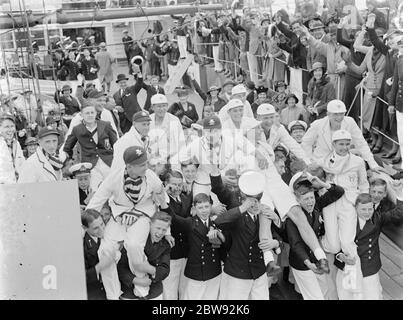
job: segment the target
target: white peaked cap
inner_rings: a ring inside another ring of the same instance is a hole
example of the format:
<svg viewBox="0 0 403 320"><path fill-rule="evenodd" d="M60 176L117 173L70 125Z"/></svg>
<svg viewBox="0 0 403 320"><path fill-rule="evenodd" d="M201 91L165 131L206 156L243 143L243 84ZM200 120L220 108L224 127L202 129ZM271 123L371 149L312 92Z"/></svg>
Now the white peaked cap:
<svg viewBox="0 0 403 320"><path fill-rule="evenodd" d="M264 103L260 105L257 110L257 115L265 115L272 114L276 113L275 107L273 105L266 103Z"/></svg>
<svg viewBox="0 0 403 320"><path fill-rule="evenodd" d="M151 97L151 102L152 106L154 104L159 104L168 103L168 101L165 95L161 94L156 94Z"/></svg>
<svg viewBox="0 0 403 320"><path fill-rule="evenodd" d="M232 95L241 94L246 94L247 92L245 86L243 84L239 84L235 86L232 89L231 93Z"/></svg>
<svg viewBox="0 0 403 320"><path fill-rule="evenodd" d="M227 111L228 111L234 108L244 106L244 103L239 99L233 99L229 101L227 105Z"/></svg>
<svg viewBox="0 0 403 320"><path fill-rule="evenodd" d="M351 134L348 131L344 130L338 130L333 134L332 139L332 141L343 140L352 140Z"/></svg>
<svg viewBox="0 0 403 320"><path fill-rule="evenodd" d="M239 179L238 184L240 189L245 195L254 196L258 195L264 191L265 183L266 183L265 178L263 174L256 171L247 171L242 174Z"/></svg>
<svg viewBox="0 0 403 320"><path fill-rule="evenodd" d="M327 105L327 112L334 113L342 113L347 111L346 107L343 101L336 99L335 100L331 100Z"/></svg>

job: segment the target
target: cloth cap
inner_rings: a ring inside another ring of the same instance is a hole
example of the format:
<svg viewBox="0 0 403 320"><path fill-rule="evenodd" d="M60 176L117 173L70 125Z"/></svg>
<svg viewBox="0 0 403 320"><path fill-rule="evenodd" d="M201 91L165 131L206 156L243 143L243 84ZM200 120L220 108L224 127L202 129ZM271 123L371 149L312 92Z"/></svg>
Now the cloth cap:
<svg viewBox="0 0 403 320"><path fill-rule="evenodd" d="M213 116L205 118L203 121L203 129L220 129L222 128L220 118L214 115Z"/></svg>
<svg viewBox="0 0 403 320"><path fill-rule="evenodd" d="M234 86L232 89L231 93L232 95L241 94L245 94L247 93L246 90L245 86L243 84L239 84L239 85Z"/></svg>
<svg viewBox="0 0 403 320"><path fill-rule="evenodd" d="M144 148L143 148L139 146L132 146L127 148L124 152L123 157L125 164L129 164L136 165L141 164L147 161L147 154Z"/></svg>
<svg viewBox="0 0 403 320"><path fill-rule="evenodd" d="M257 109L257 115L267 115L276 113L275 107L273 105L266 103L262 103Z"/></svg>
<svg viewBox="0 0 403 320"><path fill-rule="evenodd" d="M38 136L39 139L43 138L50 135L55 135L60 136L60 133L55 129L54 129L50 126L46 126L39 131Z"/></svg>
<svg viewBox="0 0 403 320"><path fill-rule="evenodd" d="M140 112L136 112L133 117L133 122L138 122L151 121L151 118L148 112L146 111L138 111Z"/></svg>
<svg viewBox="0 0 403 320"><path fill-rule="evenodd" d="M338 130L333 134L332 139L333 142L339 140L350 140L352 139L351 135L348 131L344 130Z"/></svg>
<svg viewBox="0 0 403 320"><path fill-rule="evenodd" d="M241 192L248 196L256 196L260 194L264 191L265 183L266 185L265 177L264 175L256 171L247 171L242 174L239 178L238 185Z"/></svg>
<svg viewBox="0 0 403 320"><path fill-rule="evenodd" d="M295 120L291 122L290 122L288 126L288 130L291 132L296 129L303 129L305 132L307 129L307 124L303 121L299 120Z"/></svg>
<svg viewBox="0 0 403 320"><path fill-rule="evenodd" d="M27 146L30 145L34 145L36 144L37 146L38 142L37 138L33 137L28 137L25 142L25 143Z"/></svg>
<svg viewBox="0 0 403 320"><path fill-rule="evenodd" d="M346 107L343 101L336 99L332 100L327 104L327 112L332 113L342 113L347 111Z"/></svg>
<svg viewBox="0 0 403 320"><path fill-rule="evenodd" d="M228 111L234 108L244 106L244 104L241 100L237 99L233 99L229 101L227 105L227 111Z"/></svg>
<svg viewBox="0 0 403 320"><path fill-rule="evenodd" d="M151 97L151 103L152 105L157 104L168 104L168 101L165 95L161 94L156 94Z"/></svg>
<svg viewBox="0 0 403 320"><path fill-rule="evenodd" d="M77 176L89 174L92 168L92 164L87 162L83 162L85 163L79 163L72 166L69 168L70 173L77 177Z"/></svg>

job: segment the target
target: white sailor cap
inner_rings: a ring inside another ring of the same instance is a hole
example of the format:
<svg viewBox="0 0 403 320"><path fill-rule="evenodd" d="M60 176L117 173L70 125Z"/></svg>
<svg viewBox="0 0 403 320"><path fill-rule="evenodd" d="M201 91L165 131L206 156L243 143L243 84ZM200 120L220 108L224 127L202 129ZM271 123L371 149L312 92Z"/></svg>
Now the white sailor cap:
<svg viewBox="0 0 403 320"><path fill-rule="evenodd" d="M151 103L152 105L157 104L168 104L168 101L165 95L161 94L156 94L151 97Z"/></svg>
<svg viewBox="0 0 403 320"><path fill-rule="evenodd" d="M229 101L227 105L227 111L231 110L231 109L239 107L244 106L244 103L239 99L233 99Z"/></svg>
<svg viewBox="0 0 403 320"><path fill-rule="evenodd" d="M262 103L257 109L257 115L267 115L276 113L275 107L273 105L266 103Z"/></svg>
<svg viewBox="0 0 403 320"><path fill-rule="evenodd" d="M347 111L346 107L343 101L336 99L335 99L328 102L327 107L327 112L332 113L343 113Z"/></svg>
<svg viewBox="0 0 403 320"><path fill-rule="evenodd" d="M289 187L293 193L295 189L298 184L304 181L310 181L309 178L309 173L302 171L301 171L294 174L289 183Z"/></svg>
<svg viewBox="0 0 403 320"><path fill-rule="evenodd" d="M264 191L265 183L266 185L265 177L262 173L255 171L250 170L243 173L240 177L238 183L239 188L241 192L248 196L252 196L252 197L256 196L260 194Z"/></svg>
<svg viewBox="0 0 403 320"><path fill-rule="evenodd" d="M77 177L77 176L81 175L85 175L89 174L92 168L92 164L87 162L83 162L85 163L79 163L72 166L71 166L69 170L71 174Z"/></svg>
<svg viewBox="0 0 403 320"><path fill-rule="evenodd" d="M339 140L350 140L352 139L351 135L348 131L344 130L338 130L333 134L332 139L333 142Z"/></svg>
<svg viewBox="0 0 403 320"><path fill-rule="evenodd" d="M235 86L232 89L231 93L232 95L241 94L245 94L245 96L247 92L245 86L243 84L239 84Z"/></svg>
<svg viewBox="0 0 403 320"><path fill-rule="evenodd" d="M95 39L95 37L96 36L92 35L87 38L89 39Z"/></svg>
<svg viewBox="0 0 403 320"><path fill-rule="evenodd" d="M307 123L301 120L295 120L291 122L290 122L288 126L289 133L290 132L294 129L300 128L305 130L306 132L307 128Z"/></svg>

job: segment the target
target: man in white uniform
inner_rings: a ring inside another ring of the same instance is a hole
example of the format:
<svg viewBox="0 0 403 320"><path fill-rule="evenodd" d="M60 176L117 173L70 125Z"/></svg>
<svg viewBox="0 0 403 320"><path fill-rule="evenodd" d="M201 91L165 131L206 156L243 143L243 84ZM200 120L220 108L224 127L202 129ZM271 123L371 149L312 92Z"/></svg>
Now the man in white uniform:
<svg viewBox="0 0 403 320"><path fill-rule="evenodd" d="M165 139L167 139L167 150L159 150L158 152L161 154L165 154L171 157L178 154L180 149L186 144L184 134L181 123L177 117L167 112L168 108L168 101L165 95L161 94L156 94L151 97L151 107L154 112L151 116L150 130L153 131L159 129L165 131Z"/></svg>
<svg viewBox="0 0 403 320"><path fill-rule="evenodd" d="M284 126L280 124L275 124L275 119L276 113L275 108L272 104L264 103L258 107L257 112L257 119L261 121L261 125L264 131L264 134L268 143L275 149L277 145L282 144L294 154L298 158L302 160L307 164L309 164L310 160L306 153L302 148L289 134Z"/></svg>
<svg viewBox="0 0 403 320"><path fill-rule="evenodd" d="M87 209L93 209L100 211L107 200L112 210L112 217L107 226L105 232L105 240L113 243L115 239L123 237L128 256L131 271L139 278L143 278L146 272L137 267L147 261L147 259L144 253L144 249L150 229L150 218L155 214L158 204L155 199L159 195L166 195L161 181L154 172L147 168L148 157L144 148L137 146L133 146L126 149L123 155L125 166L107 177L101 185L88 204ZM149 288L141 286L135 285L134 294L140 297L147 296Z"/></svg>
<svg viewBox="0 0 403 320"><path fill-rule="evenodd" d="M361 156L368 164L371 169L379 170L380 168L374 159L373 155L370 150L367 143L364 138L361 131L353 118L344 115L347 111L344 102L336 99L329 102L327 106L327 115L325 118L319 119L313 122L303 138L301 145L307 156L313 161L318 162L333 151L332 136L334 132L341 129L350 132L352 139L351 144L354 145L355 150L359 152Z"/></svg>
<svg viewBox="0 0 403 320"><path fill-rule="evenodd" d="M167 145L166 134L160 129L150 130L151 118L147 111L140 111L134 114L131 129L120 138L118 140L114 145L113 163L112 161L111 171L118 170L124 167L123 154L126 149L131 146L139 146L144 148L148 152L149 156L157 156L161 158L165 161L167 157L166 153L163 152L167 150Z"/></svg>

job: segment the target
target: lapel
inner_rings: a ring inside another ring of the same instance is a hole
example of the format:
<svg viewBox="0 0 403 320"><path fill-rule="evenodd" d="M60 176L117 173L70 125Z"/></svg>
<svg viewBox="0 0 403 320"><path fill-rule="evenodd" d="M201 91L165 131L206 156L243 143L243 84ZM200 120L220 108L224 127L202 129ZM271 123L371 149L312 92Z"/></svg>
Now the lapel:
<svg viewBox="0 0 403 320"><path fill-rule="evenodd" d="M205 237L207 235L208 231L207 227L205 225L199 217L195 216L195 231L201 235L201 236Z"/></svg>
<svg viewBox="0 0 403 320"><path fill-rule="evenodd" d="M46 158L41 149L41 148L38 147L36 151L36 153L38 160L41 164L44 170L48 172L53 176L56 181L58 180L58 178L55 172L55 171Z"/></svg>
<svg viewBox="0 0 403 320"><path fill-rule="evenodd" d="M85 235L84 239L85 245L88 249L88 253L92 255L97 257L97 253L100 245L100 241L98 241L98 243L95 242L90 235L86 232Z"/></svg>
<svg viewBox="0 0 403 320"><path fill-rule="evenodd" d="M255 234L256 229L258 226L258 222L255 223L248 213L245 213L245 224L250 234Z"/></svg>

